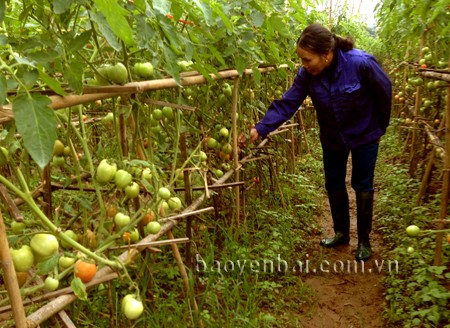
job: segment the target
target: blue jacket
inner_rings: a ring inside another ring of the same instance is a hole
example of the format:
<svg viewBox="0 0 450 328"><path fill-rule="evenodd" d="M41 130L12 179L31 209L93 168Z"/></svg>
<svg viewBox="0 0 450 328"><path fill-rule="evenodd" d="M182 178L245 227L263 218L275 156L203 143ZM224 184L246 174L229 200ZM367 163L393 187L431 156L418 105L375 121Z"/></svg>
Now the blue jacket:
<svg viewBox="0 0 450 328"><path fill-rule="evenodd" d="M255 127L262 139L292 117L309 94L317 113L317 117L320 129L320 137L322 144L330 146L344 146L349 149L377 140L384 134L389 123L392 97L392 85L390 79L377 62L373 56L361 50L353 49L347 52L337 51L337 63L316 76L311 75L302 66L299 70L290 89L284 93L282 99L273 101L264 117Z"/></svg>

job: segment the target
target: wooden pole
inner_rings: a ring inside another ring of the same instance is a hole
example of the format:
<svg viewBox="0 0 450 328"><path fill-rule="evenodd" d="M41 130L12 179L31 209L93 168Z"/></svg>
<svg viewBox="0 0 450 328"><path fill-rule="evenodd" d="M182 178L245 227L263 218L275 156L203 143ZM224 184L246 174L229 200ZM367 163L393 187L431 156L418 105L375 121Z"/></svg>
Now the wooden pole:
<svg viewBox="0 0 450 328"><path fill-rule="evenodd" d="M8 241L6 235L6 229L1 211L0 212L0 257L1 267L4 273L4 279L5 285L9 295L10 301L12 308L13 315L15 322L17 328L22 328L26 327L26 318L25 311L23 305L19 286L16 273L9 249Z"/></svg>
<svg viewBox="0 0 450 328"><path fill-rule="evenodd" d="M239 161L239 157L238 150L239 149L237 140L238 136L237 127L237 117L238 101L239 81L239 77L234 77L234 83L232 95L232 118L231 116L232 124L232 131L233 153L233 159L235 175L235 181L238 182L240 181ZM240 187L238 184L235 188L236 204L236 208L235 213L237 227L240 225Z"/></svg>
<svg viewBox="0 0 450 328"><path fill-rule="evenodd" d="M189 177L189 173L186 169L183 173L184 185L184 197L186 205L192 204L191 185ZM186 140L186 133L182 133L180 137L180 146L181 154L183 161L187 161L188 155ZM192 269L192 263L191 244L189 243L186 247L185 251L186 263L187 266ZM186 221L186 236L190 241L192 238L192 220L193 220L192 216L189 216Z"/></svg>
<svg viewBox="0 0 450 328"><path fill-rule="evenodd" d="M416 89L413 124L414 128L412 131L411 147L410 151L410 155L409 164L410 162L409 173L410 177L413 177L415 173L417 164L418 162L418 158L416 154L416 150L415 150L418 137L417 134L417 129L414 127L417 127L417 121L416 119L419 113L422 101L421 100L421 86L417 86ZM426 39L426 34L427 30L424 30L420 41L420 49L424 47ZM423 56L422 50L420 50L420 57L421 59Z"/></svg>
<svg viewBox="0 0 450 328"><path fill-rule="evenodd" d="M181 87L174 78L166 78L164 79L127 83L123 86L105 86L96 88L97 93L85 93L81 95L75 95L73 94L64 96L54 95L49 97L52 102L50 107L54 109L59 109L66 108L82 104L91 103L100 100L129 94L140 93L147 91L175 88ZM181 86L204 84L211 80L218 80L228 78L233 78L240 75L237 70L227 70L210 75L208 79L202 75L187 76L181 78ZM5 123L15 119L12 110L12 105L9 104L4 106L0 106L0 123ZM278 66L259 67L258 69L261 73L267 73L280 68L288 68L287 64ZM253 69L245 69L242 75L253 75Z"/></svg>

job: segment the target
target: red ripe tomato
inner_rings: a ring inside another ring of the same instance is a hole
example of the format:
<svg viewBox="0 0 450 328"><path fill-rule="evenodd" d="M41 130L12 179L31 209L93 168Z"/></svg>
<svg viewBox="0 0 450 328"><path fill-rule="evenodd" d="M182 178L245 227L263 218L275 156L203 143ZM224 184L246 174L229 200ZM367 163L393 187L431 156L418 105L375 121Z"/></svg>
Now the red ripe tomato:
<svg viewBox="0 0 450 328"><path fill-rule="evenodd" d="M95 263L82 260L78 260L75 264L75 267L74 271L75 277L76 277L80 278L83 283L86 283L92 280L92 279L95 275L97 271L97 268Z"/></svg>

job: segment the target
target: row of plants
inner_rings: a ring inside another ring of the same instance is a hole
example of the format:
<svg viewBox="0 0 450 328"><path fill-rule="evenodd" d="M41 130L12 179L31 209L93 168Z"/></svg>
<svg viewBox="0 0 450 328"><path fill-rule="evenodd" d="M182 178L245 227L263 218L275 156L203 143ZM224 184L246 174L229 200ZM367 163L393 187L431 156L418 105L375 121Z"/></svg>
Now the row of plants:
<svg viewBox="0 0 450 328"><path fill-rule="evenodd" d="M433 265L436 246L437 221L441 204L441 190L432 188L428 190L426 200L423 204L417 205L417 195L421 179L413 178L409 175L408 158L404 152L403 138L398 138L398 132L403 123L401 119L393 119L391 125L389 133L383 138L379 163L377 167L378 183L378 195L376 203L376 211L378 219L378 228L383 232L385 247L385 257L391 260L398 261L398 271L388 273L384 279L386 306L384 317L393 325L404 327L446 327L450 326L449 317L449 309L450 295L448 289L450 254L450 233L448 228L442 232L446 235L443 244L442 256L440 265Z"/></svg>

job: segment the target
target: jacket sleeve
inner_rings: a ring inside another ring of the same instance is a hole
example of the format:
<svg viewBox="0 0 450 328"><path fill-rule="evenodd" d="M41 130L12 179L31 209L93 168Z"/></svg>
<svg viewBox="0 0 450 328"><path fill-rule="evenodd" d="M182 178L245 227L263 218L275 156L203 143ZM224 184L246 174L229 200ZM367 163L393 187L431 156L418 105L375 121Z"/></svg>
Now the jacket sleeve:
<svg viewBox="0 0 450 328"><path fill-rule="evenodd" d="M390 117L392 104L392 84L388 76L385 72L381 67L373 56L369 56L367 59L363 68L363 72L366 79L368 85L368 89L372 91L374 96L375 101L380 125L384 133L389 124Z"/></svg>
<svg viewBox="0 0 450 328"><path fill-rule="evenodd" d="M255 127L262 139L265 139L269 133L277 129L281 125L293 116L303 102L307 95L307 89L305 81L302 76L302 69L300 69L296 76L292 85L283 95L281 99L274 100L270 105L264 117L257 123Z"/></svg>

